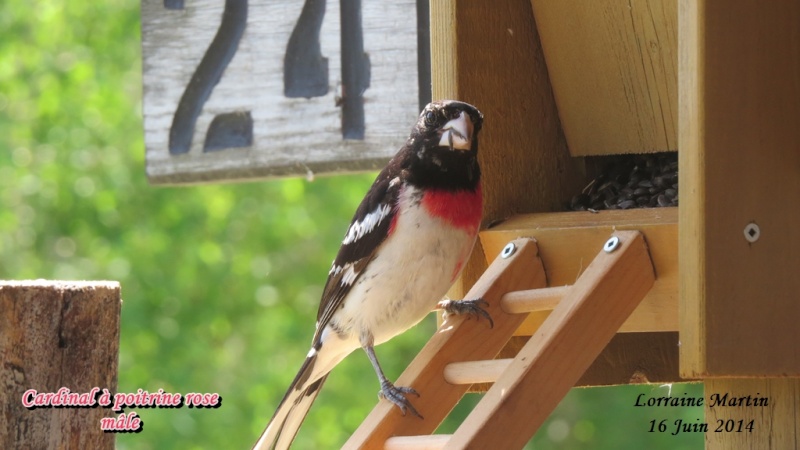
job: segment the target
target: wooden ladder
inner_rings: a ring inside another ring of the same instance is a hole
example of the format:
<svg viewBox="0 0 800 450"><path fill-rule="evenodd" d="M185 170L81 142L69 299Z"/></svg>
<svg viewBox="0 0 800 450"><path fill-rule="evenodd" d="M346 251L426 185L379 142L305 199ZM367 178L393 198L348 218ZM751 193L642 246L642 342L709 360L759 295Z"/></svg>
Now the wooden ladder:
<svg viewBox="0 0 800 450"><path fill-rule="evenodd" d="M535 240L522 238L511 241L471 289L466 299L482 298L489 303L487 310L494 320L494 327L490 329L486 321L459 316L448 318L398 379L397 385L414 387L421 395L411 400L424 419L410 415L404 416L390 402L380 401L342 448L402 450L418 449L523 448L556 406L597 357L651 288L655 279L653 266L643 235L637 231L616 231L602 247L594 259L572 286L546 288L546 275ZM453 435L431 435L473 383L488 383L494 384ZM494 359L529 312L544 309L554 310L513 359Z"/></svg>

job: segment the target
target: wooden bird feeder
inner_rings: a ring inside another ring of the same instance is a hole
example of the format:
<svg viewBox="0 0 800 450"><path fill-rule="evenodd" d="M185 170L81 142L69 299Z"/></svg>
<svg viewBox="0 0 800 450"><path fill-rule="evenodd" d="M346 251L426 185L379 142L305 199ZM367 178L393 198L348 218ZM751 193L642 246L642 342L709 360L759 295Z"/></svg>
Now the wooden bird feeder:
<svg viewBox="0 0 800 450"><path fill-rule="evenodd" d="M795 448L800 436L800 300L800 278L795 273L800 265L799 210L794 205L800 198L800 4L786 0L758 4L741 0L667 0L568 2L553 0L431 1L431 42L433 98L455 98L478 105L486 117L480 155L484 176L485 224L478 246L451 298L485 298L496 325L491 331L477 321L447 320L397 382L415 387L422 396L414 402L425 421L405 419L386 402L379 403L344 448L522 448L572 386L702 380L706 394L769 397L769 408L706 408L706 421L754 419L757 429L750 433L706 433L707 449ZM592 212L558 212L587 181L584 156L679 151L680 207ZM453 435L430 435L462 395L475 383L490 383L483 399Z"/></svg>
<svg viewBox="0 0 800 450"><path fill-rule="evenodd" d="M432 97L476 104L486 116L481 142L485 222L478 245L450 297L486 299L495 326L457 316L445 322L396 382L422 394L413 404L426 420L404 416L388 402L380 402L344 447L350 449L522 448L572 387L691 380L703 381L707 395L769 398L767 407L706 408L706 422L752 419L756 425L750 433L706 433L706 449L791 449L800 441L800 241L800 37L800 2L727 0L459 0L429 1ZM412 16L420 2L364 2L364 18L354 2L341 2L342 64L329 57L337 28L322 27L325 3L229 1L188 8L181 1L143 3L144 109L149 175L154 182L175 183L377 168L396 146L394 131L413 119L427 83L414 64L426 50L407 37L417 31L413 21L385 19ZM115 388L119 325L119 285L104 283L36 283L0 285L0 344L6 415L17 419L16 428L0 427L0 447L44 447L66 435L76 447L111 448L114 438L89 425L101 418L96 409L70 415L20 414L19 390L32 384L41 390ZM680 207L589 212L560 212L591 176L590 157L679 151ZM470 388L487 391L478 405L453 435L430 435ZM313 142L297 152L296 129L269 125L287 124L285 115L315 117ZM342 69L343 92L328 89L328 63ZM304 57L308 67L301 80L292 77L292 70ZM381 50L366 58L364 40ZM78 361L80 366L46 364L52 360Z"/></svg>

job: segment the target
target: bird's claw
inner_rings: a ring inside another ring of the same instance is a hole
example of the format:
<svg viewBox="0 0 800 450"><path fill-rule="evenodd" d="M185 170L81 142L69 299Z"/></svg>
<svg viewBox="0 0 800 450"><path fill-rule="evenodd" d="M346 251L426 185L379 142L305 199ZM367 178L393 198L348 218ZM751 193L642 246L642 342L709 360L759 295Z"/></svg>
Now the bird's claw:
<svg viewBox="0 0 800 450"><path fill-rule="evenodd" d="M460 315L467 314L478 318L481 316L488 320L491 328L494 326L493 320L488 312L483 308L488 307L488 303L481 298L471 300L460 300L456 301L452 300L444 300L440 303L440 307L448 314Z"/></svg>
<svg viewBox="0 0 800 450"><path fill-rule="evenodd" d="M388 400L400 409L404 417L409 410L414 415L422 419L422 417L406 397L406 394L412 394L419 397L419 393L411 387L402 387L394 386L390 381L386 381L381 384L381 390L378 394L379 398Z"/></svg>

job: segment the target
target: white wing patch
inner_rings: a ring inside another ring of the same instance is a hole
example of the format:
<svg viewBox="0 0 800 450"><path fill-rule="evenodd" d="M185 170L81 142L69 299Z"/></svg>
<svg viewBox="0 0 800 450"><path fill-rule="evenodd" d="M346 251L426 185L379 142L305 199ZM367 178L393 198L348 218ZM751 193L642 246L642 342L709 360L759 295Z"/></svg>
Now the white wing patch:
<svg viewBox="0 0 800 450"><path fill-rule="evenodd" d="M345 264L345 271L341 279L341 285L351 285L355 280L357 276L353 264Z"/></svg>
<svg viewBox="0 0 800 450"><path fill-rule="evenodd" d="M385 218L388 216L391 210L391 206L385 204L379 206L376 210L366 215L363 220L354 222L349 229L343 241L343 245L347 245L356 241L375 229L381 222Z"/></svg>
<svg viewBox="0 0 800 450"><path fill-rule="evenodd" d="M342 276L340 280L340 284L346 286L352 285L356 278L357 278L357 274L355 270L354 263L346 263L343 267L334 265L329 272L329 276L336 276L343 272Z"/></svg>

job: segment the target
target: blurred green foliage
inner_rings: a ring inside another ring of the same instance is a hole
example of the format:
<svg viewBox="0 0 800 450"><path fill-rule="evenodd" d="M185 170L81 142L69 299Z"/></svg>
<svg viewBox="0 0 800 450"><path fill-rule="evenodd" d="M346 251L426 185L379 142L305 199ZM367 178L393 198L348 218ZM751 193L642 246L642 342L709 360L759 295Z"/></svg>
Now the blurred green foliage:
<svg viewBox="0 0 800 450"><path fill-rule="evenodd" d="M144 432L117 436L119 449L199 449L248 448L262 430L307 351L322 285L351 215L371 181L372 174L320 178L313 182L291 179L245 184L166 188L149 186L145 178L141 112L141 73L139 5L135 0L37 0L8 0L0 8L0 278L109 279L121 281L124 293L118 391L219 392L224 399L220 409L145 409L138 411L145 424ZM702 435L671 436L648 432L650 419L702 418L702 410L687 408L633 408L638 392L665 394L670 387L642 386L617 388L573 390L533 441L537 449L630 448L702 448ZM297 438L296 448L336 448L346 439L376 402L378 383L367 359L359 352L335 370ZM389 377L395 379L433 331L433 318L377 350ZM440 431L451 431L480 397L470 394ZM700 385L674 385L673 390L702 396Z"/></svg>

